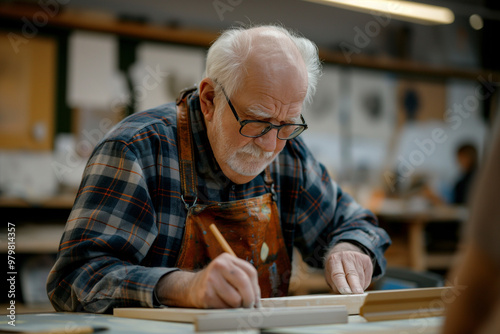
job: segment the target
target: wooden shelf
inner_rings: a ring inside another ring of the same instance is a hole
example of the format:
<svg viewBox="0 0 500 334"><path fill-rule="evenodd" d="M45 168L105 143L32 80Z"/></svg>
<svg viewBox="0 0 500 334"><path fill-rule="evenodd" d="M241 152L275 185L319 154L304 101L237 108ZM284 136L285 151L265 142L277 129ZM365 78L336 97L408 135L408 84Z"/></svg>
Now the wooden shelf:
<svg viewBox="0 0 500 334"><path fill-rule="evenodd" d="M16 302L16 314L22 314L45 313L52 313L56 312L53 307L49 304L31 305L27 305L22 303ZM5 315L9 314L8 307L11 305L6 303L4 304L0 304L0 315Z"/></svg>
<svg viewBox="0 0 500 334"><path fill-rule="evenodd" d="M319 50L320 58L328 62L344 65L395 72L413 75L440 78L446 77L457 78L472 80L477 80L481 77L488 81L491 74L492 81L496 81L500 79L500 73L481 69L466 69L450 67L436 66L429 65L409 60L405 60L386 57L375 57L361 54L359 55L351 55L349 60L342 53L321 49Z"/></svg>
<svg viewBox="0 0 500 334"><path fill-rule="evenodd" d="M80 29L99 32L111 33L119 35L146 39L193 45L206 47L217 38L217 33L204 30L171 28L163 26L156 26L132 22L124 22L105 15L94 15L97 13L90 13L75 11L62 10L55 16L45 15L48 19L48 25L56 27L75 29ZM0 16L11 18L13 19L30 18L41 11L43 12L39 6L24 5L7 3L0 5Z"/></svg>
<svg viewBox="0 0 500 334"><path fill-rule="evenodd" d="M60 241L65 228L64 224L48 224L38 225L32 224L27 226L16 227L15 250L17 254L53 254L57 253ZM6 235L1 235L2 237L0 241L0 253L7 253L7 244L8 240Z"/></svg>
<svg viewBox="0 0 500 334"><path fill-rule="evenodd" d="M59 209L71 209L73 206L76 194L70 193L72 194L63 194L55 196L37 200L33 199L29 199L6 197L0 197L0 207L9 208L36 208Z"/></svg>
<svg viewBox="0 0 500 334"><path fill-rule="evenodd" d="M141 39L205 47L209 46L218 36L219 32L190 28L176 28L164 26L121 21L101 13L91 13L72 11L62 8L57 15L46 15L49 26L70 29L80 29L105 33L109 33ZM323 48L318 51L321 59L326 62L342 65L374 69L422 76L437 77L453 77L473 80L477 80L481 76L487 80L496 81L500 80L500 73L481 69L467 69L429 65L412 61L363 55L353 55L348 60L341 52L328 50ZM39 6L7 3L0 5L0 17L14 19L31 18L42 10Z"/></svg>

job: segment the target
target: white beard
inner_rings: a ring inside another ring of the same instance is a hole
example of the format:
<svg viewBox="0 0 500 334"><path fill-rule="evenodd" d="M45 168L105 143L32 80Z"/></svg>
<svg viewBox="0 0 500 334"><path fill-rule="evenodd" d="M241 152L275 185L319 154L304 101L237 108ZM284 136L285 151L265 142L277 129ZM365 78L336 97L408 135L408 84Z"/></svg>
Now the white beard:
<svg viewBox="0 0 500 334"><path fill-rule="evenodd" d="M227 163L231 169L240 174L246 176L254 176L260 174L274 159L274 152L266 152L262 150L258 147L252 142L239 149L229 156L227 160Z"/></svg>
<svg viewBox="0 0 500 334"><path fill-rule="evenodd" d="M231 169L238 174L246 176L255 176L260 174L275 158L275 152L268 152L264 151L252 142L250 142L243 147L235 150L230 146L230 139L228 139L221 122L221 118L223 110L215 110L214 120L215 124L215 134L217 137L216 144L219 145L223 152L223 157L222 157Z"/></svg>

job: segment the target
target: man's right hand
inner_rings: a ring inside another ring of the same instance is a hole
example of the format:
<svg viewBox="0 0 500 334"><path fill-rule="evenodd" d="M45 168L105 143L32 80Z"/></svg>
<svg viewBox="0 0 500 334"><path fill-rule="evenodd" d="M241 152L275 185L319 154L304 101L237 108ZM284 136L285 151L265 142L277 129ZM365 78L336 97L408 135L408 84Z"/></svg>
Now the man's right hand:
<svg viewBox="0 0 500 334"><path fill-rule="evenodd" d="M222 308L253 307L260 302L260 288L258 282L258 275L256 269L248 262L228 254L224 253L213 260L205 269L195 273L191 272L179 271L173 272L162 277L159 281L156 288L158 299L162 304L170 306L205 308Z"/></svg>

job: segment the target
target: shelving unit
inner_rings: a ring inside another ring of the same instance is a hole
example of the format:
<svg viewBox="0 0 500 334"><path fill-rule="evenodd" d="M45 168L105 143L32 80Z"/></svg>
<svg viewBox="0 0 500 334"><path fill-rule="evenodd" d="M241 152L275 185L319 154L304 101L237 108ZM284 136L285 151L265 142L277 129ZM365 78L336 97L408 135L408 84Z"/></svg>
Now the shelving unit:
<svg viewBox="0 0 500 334"><path fill-rule="evenodd" d="M30 208L55 209L68 210L72 208L75 198L75 194L70 193L68 194L62 194L55 196L50 197L37 200L28 200L20 198L0 197L0 208L19 208L17 209Z"/></svg>
<svg viewBox="0 0 500 334"><path fill-rule="evenodd" d="M54 262L66 221L74 201L75 194L68 193L63 195L43 199L36 201L29 201L24 199L0 197L0 207L5 228L0 231L0 253L6 257L8 248L7 223L11 222L15 227L15 268L17 273L16 278L16 309L18 313L52 312L53 309L44 293L46 276ZM1 314L7 314L7 294L0 299Z"/></svg>

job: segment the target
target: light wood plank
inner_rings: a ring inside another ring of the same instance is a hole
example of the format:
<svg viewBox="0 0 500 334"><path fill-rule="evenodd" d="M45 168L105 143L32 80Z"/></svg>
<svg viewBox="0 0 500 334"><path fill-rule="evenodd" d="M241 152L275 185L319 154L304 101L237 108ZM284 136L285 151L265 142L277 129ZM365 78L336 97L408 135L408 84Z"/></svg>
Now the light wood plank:
<svg viewBox="0 0 500 334"><path fill-rule="evenodd" d="M452 290L451 287L441 287L437 288L423 288L415 289L393 290L375 291L368 293L364 303L360 310L360 314L368 321L376 321L420 318L440 316L444 314L445 305L447 300L449 301L449 294Z"/></svg>
<svg viewBox="0 0 500 334"><path fill-rule="evenodd" d="M120 317L153 320L193 323L196 331L236 330L240 330L275 327L317 325L324 324L347 323L348 315L345 306L310 306L308 307L275 308L241 309L202 309L180 308L162 308L158 309L144 308L118 308L114 309L113 316Z"/></svg>
<svg viewBox="0 0 500 334"><path fill-rule="evenodd" d="M268 308L254 309L237 316L218 314L199 316L195 322L195 330L200 331L231 330L244 331L251 329L297 326L316 325L340 323L347 323L347 312L344 306L329 306L328 307L288 308Z"/></svg>
<svg viewBox="0 0 500 334"><path fill-rule="evenodd" d="M295 307L318 306L345 306L349 315L356 315L360 313L360 309L364 302L367 295L367 293L362 294L352 295L341 295L327 294L317 295L295 296L271 298L265 298L261 299L261 305L264 307Z"/></svg>

